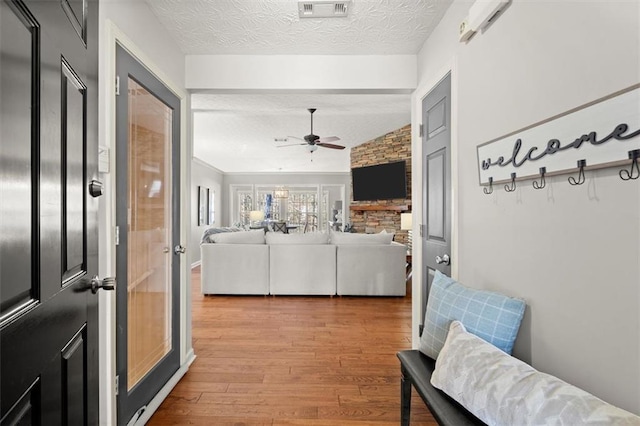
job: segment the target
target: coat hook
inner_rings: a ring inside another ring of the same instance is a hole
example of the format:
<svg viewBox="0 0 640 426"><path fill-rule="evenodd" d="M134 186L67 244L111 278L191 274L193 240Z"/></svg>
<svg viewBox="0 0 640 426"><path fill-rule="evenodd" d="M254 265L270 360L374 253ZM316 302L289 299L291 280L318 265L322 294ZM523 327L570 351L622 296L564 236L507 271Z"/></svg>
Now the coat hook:
<svg viewBox="0 0 640 426"><path fill-rule="evenodd" d="M543 189L546 185L546 181L545 177L546 171L546 167L542 167L540 169L539 168L541 180L539 184L536 180L532 184L535 189Z"/></svg>
<svg viewBox="0 0 640 426"><path fill-rule="evenodd" d="M516 173L511 173L511 181L510 185L505 185L505 191L507 192L511 192L515 191L516 187L515 179L516 177Z"/></svg>
<svg viewBox="0 0 640 426"><path fill-rule="evenodd" d="M579 169L579 173L577 181L574 177L569 177L568 180L570 184L575 186L583 184L585 181L584 167L586 166L586 160L578 160L577 162L577 166Z"/></svg>
<svg viewBox="0 0 640 426"><path fill-rule="evenodd" d="M619 171L619 175L621 179L626 181L638 179L640 176L640 168L638 160L640 156L640 149L628 151L628 155L631 160L631 167L629 171L624 169ZM634 168L637 171L634 175Z"/></svg>
<svg viewBox="0 0 640 426"><path fill-rule="evenodd" d="M489 177L489 189L485 188L483 188L483 192L488 195L492 194L493 192L493 178L491 177Z"/></svg>

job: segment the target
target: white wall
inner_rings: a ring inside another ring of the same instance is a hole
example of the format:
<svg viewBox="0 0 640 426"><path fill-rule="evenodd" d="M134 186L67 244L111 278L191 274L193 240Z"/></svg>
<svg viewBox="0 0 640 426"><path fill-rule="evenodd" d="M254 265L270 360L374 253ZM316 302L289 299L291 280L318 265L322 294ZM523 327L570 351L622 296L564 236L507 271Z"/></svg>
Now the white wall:
<svg viewBox="0 0 640 426"><path fill-rule="evenodd" d="M168 87L180 98L183 104L181 111L176 112L181 115L181 193L182 217L190 216L190 207L186 201L189 197L190 163L186 158L191 158L190 130L191 124L186 112L189 108L189 98L184 85L184 56L144 1L137 0L101 0L100 7L99 108L99 144L110 149L111 171L101 176L105 183L106 195L100 198L100 266L100 276L115 276L115 243L114 239L115 213L115 65L115 44L116 40L142 62ZM114 385L115 369L115 296L113 292L100 292L100 424L108 425L115 424L115 390ZM190 310L190 277L184 264L181 271L181 334L182 338L180 350L182 366L181 371L192 361ZM188 222L182 219L181 230L181 244L189 244ZM145 415L150 415L154 408L150 406Z"/></svg>
<svg viewBox="0 0 640 426"><path fill-rule="evenodd" d="M471 2L456 0L419 54L419 85L413 97L413 124L419 124L421 100L448 70L452 70L453 166L455 246L454 273L460 281L472 287L490 289L526 299L528 307L513 353L541 370L557 376L629 411L640 413L640 183L621 181L617 168L587 172L587 183L578 187L569 186L566 175L548 178L546 190L534 191L530 181L519 182L516 192L508 194L499 186L491 196L484 195L478 181L476 146L482 143L640 82L640 3L632 1L569 1L537 2L514 0L501 17L483 34L477 34L467 45L457 42L457 29ZM414 211L421 216L421 150L419 136L413 135ZM414 291L419 291L421 252L414 263ZM591 129L575 129L577 137Z"/></svg>
<svg viewBox="0 0 640 426"><path fill-rule="evenodd" d="M227 195L223 191L223 173L217 169L198 159L194 158L192 162L191 177L191 189L190 193L191 199L191 216L189 220L191 232L191 236L190 249L192 266L200 262L200 242L202 234L206 228L213 226L217 227L222 226L223 220L223 200ZM215 193L214 203L215 219L214 224L198 226L197 218L198 212L198 186L208 188Z"/></svg>
<svg viewBox="0 0 640 426"><path fill-rule="evenodd" d="M356 92L368 92L372 90L381 90L385 93L410 93L416 86L416 55L369 55L365 56L337 55L188 55L186 59L186 84L188 89L246 90L253 91L278 90L323 90Z"/></svg>

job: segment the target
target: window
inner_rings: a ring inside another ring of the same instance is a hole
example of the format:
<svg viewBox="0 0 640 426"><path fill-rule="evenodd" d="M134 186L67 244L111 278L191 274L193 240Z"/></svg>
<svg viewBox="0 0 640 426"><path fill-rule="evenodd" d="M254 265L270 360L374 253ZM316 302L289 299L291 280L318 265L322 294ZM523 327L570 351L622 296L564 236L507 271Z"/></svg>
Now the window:
<svg viewBox="0 0 640 426"><path fill-rule="evenodd" d="M242 226L242 227L250 225L250 220L249 216L250 212L253 208L252 191L238 190L237 193L237 199L236 197L238 203L236 211L238 212L238 219L236 224Z"/></svg>
<svg viewBox="0 0 640 426"><path fill-rule="evenodd" d="M275 190L283 185L230 185L230 193L232 201L231 208L231 221L234 225L246 227L250 226L250 211L255 210L264 211L266 220L275 221L286 221L288 225L295 226L298 232L325 231L329 230L329 223L333 202L344 200L344 185L284 185L290 194L287 198L278 198L274 196Z"/></svg>

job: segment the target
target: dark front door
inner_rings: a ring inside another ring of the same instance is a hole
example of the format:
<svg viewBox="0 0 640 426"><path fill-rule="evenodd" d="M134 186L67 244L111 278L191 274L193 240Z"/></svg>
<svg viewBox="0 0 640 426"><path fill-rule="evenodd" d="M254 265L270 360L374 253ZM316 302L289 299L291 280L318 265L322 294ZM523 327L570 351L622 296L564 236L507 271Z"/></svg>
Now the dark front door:
<svg viewBox="0 0 640 426"><path fill-rule="evenodd" d="M117 365L119 390L118 395L118 423L125 424L143 414L147 405L179 368L179 272L183 249L180 245L180 204L179 138L180 130L180 100L138 61L118 45L116 57L119 92L116 102L117 154L117 193L116 218L119 231L119 241L117 249L117 269L120 285L117 291Z"/></svg>
<svg viewBox="0 0 640 426"><path fill-rule="evenodd" d="M451 78L448 74L424 99L422 104L423 132L422 148L423 156L423 225L421 230L423 245L423 311L426 306L426 302L435 271L438 270L447 275L451 275L451 195L450 168L451 110L450 106ZM424 312L421 318L424 319Z"/></svg>
<svg viewBox="0 0 640 426"><path fill-rule="evenodd" d="M1 375L0 424L77 425L98 424L98 358L97 295L90 290L90 282L97 272L98 249L97 238L97 212L99 189L97 178L97 126L98 0L0 0L0 337Z"/></svg>

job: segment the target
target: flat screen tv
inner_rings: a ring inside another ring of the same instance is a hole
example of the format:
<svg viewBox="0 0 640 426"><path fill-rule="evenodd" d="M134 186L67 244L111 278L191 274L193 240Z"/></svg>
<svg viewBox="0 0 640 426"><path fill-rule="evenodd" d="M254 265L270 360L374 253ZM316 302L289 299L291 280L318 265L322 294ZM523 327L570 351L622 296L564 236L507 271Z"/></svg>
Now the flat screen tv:
<svg viewBox="0 0 640 426"><path fill-rule="evenodd" d="M370 166L360 167L351 169L354 201L376 200L399 199L406 198L406 165L405 161L400 161Z"/></svg>

